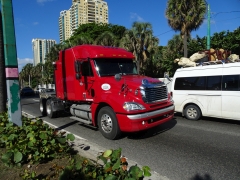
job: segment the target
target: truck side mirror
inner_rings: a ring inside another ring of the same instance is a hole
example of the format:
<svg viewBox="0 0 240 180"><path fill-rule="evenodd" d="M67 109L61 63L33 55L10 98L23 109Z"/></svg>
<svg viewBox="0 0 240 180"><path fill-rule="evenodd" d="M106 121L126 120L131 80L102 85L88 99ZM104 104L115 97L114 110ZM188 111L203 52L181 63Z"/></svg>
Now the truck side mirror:
<svg viewBox="0 0 240 180"><path fill-rule="evenodd" d="M76 79L80 79L81 77L81 73L80 75L81 69L81 62L76 60L74 63L75 67L76 77Z"/></svg>
<svg viewBox="0 0 240 180"><path fill-rule="evenodd" d="M80 73L76 73L76 79L80 79L81 77Z"/></svg>
<svg viewBox="0 0 240 180"><path fill-rule="evenodd" d="M75 71L76 73L80 73L81 69L81 63L79 61L75 61Z"/></svg>
<svg viewBox="0 0 240 180"><path fill-rule="evenodd" d="M120 81L121 79L121 74L117 74L114 76L116 81Z"/></svg>
<svg viewBox="0 0 240 180"><path fill-rule="evenodd" d="M165 78L169 79L167 80L171 82L172 80L169 78L168 73L165 72L164 74L164 78Z"/></svg>

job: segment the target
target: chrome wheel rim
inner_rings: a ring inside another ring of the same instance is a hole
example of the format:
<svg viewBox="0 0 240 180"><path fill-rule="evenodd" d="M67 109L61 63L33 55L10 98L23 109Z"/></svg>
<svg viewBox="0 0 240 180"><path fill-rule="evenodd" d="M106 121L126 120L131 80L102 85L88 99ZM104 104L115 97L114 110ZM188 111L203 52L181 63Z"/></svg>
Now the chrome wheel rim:
<svg viewBox="0 0 240 180"><path fill-rule="evenodd" d="M101 124L102 130L106 133L110 133L112 130L112 121L111 117L107 114L103 114L101 118Z"/></svg>
<svg viewBox="0 0 240 180"><path fill-rule="evenodd" d="M51 112L51 104L47 104L46 108L47 112L47 114L50 114Z"/></svg>
<svg viewBox="0 0 240 180"><path fill-rule="evenodd" d="M197 110L193 108L189 108L188 110L187 108L187 113L188 117L192 118L196 118L197 116Z"/></svg>
<svg viewBox="0 0 240 180"><path fill-rule="evenodd" d="M40 103L40 112L43 112L43 105L44 104Z"/></svg>

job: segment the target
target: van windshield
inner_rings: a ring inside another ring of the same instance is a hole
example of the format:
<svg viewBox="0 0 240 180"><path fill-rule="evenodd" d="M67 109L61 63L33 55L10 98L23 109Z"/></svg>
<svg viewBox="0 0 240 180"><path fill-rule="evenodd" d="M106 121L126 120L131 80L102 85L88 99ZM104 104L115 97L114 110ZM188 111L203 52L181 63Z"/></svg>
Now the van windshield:
<svg viewBox="0 0 240 180"><path fill-rule="evenodd" d="M95 59L95 63L96 69L98 72L100 76L114 76L115 74L128 75L137 75L137 69L136 65L133 61L132 59L118 59L114 58L116 59Z"/></svg>

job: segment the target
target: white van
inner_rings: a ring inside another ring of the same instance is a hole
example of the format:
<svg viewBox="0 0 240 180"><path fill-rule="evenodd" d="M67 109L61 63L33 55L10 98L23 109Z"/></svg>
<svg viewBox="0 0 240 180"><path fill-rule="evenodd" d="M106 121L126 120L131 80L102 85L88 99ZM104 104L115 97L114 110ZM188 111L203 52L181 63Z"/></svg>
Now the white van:
<svg viewBox="0 0 240 180"><path fill-rule="evenodd" d="M171 91L172 95L175 105L175 112L181 112L187 119L194 120L198 120L202 116L207 116L214 117L237 120L240 120L240 62L236 62L234 63L226 63L193 67L181 68L176 71L173 78L172 83Z"/></svg>

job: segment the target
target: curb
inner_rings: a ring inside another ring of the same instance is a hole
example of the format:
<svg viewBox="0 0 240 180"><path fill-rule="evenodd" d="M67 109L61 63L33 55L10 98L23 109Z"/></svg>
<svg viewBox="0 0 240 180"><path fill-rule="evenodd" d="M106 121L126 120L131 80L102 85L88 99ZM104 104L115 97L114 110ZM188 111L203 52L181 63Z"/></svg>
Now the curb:
<svg viewBox="0 0 240 180"><path fill-rule="evenodd" d="M91 160L97 160L92 157L96 157L98 156L100 152L104 152L106 149L94 143L90 142L86 139L83 138L68 131L64 129L60 130L63 131L67 133L68 134L72 134L75 136L75 140L73 142L73 148L78 151L80 155L87 158ZM171 180L166 177L161 175L154 171L151 171L151 175L150 177L146 177L142 180ZM142 166L137 163L137 162L127 159L128 165L130 167L136 165L141 168ZM22 115L29 118L36 118L36 117L32 115L22 111ZM51 127L54 128L58 128L58 127L48 122L43 120L43 122L47 124Z"/></svg>

